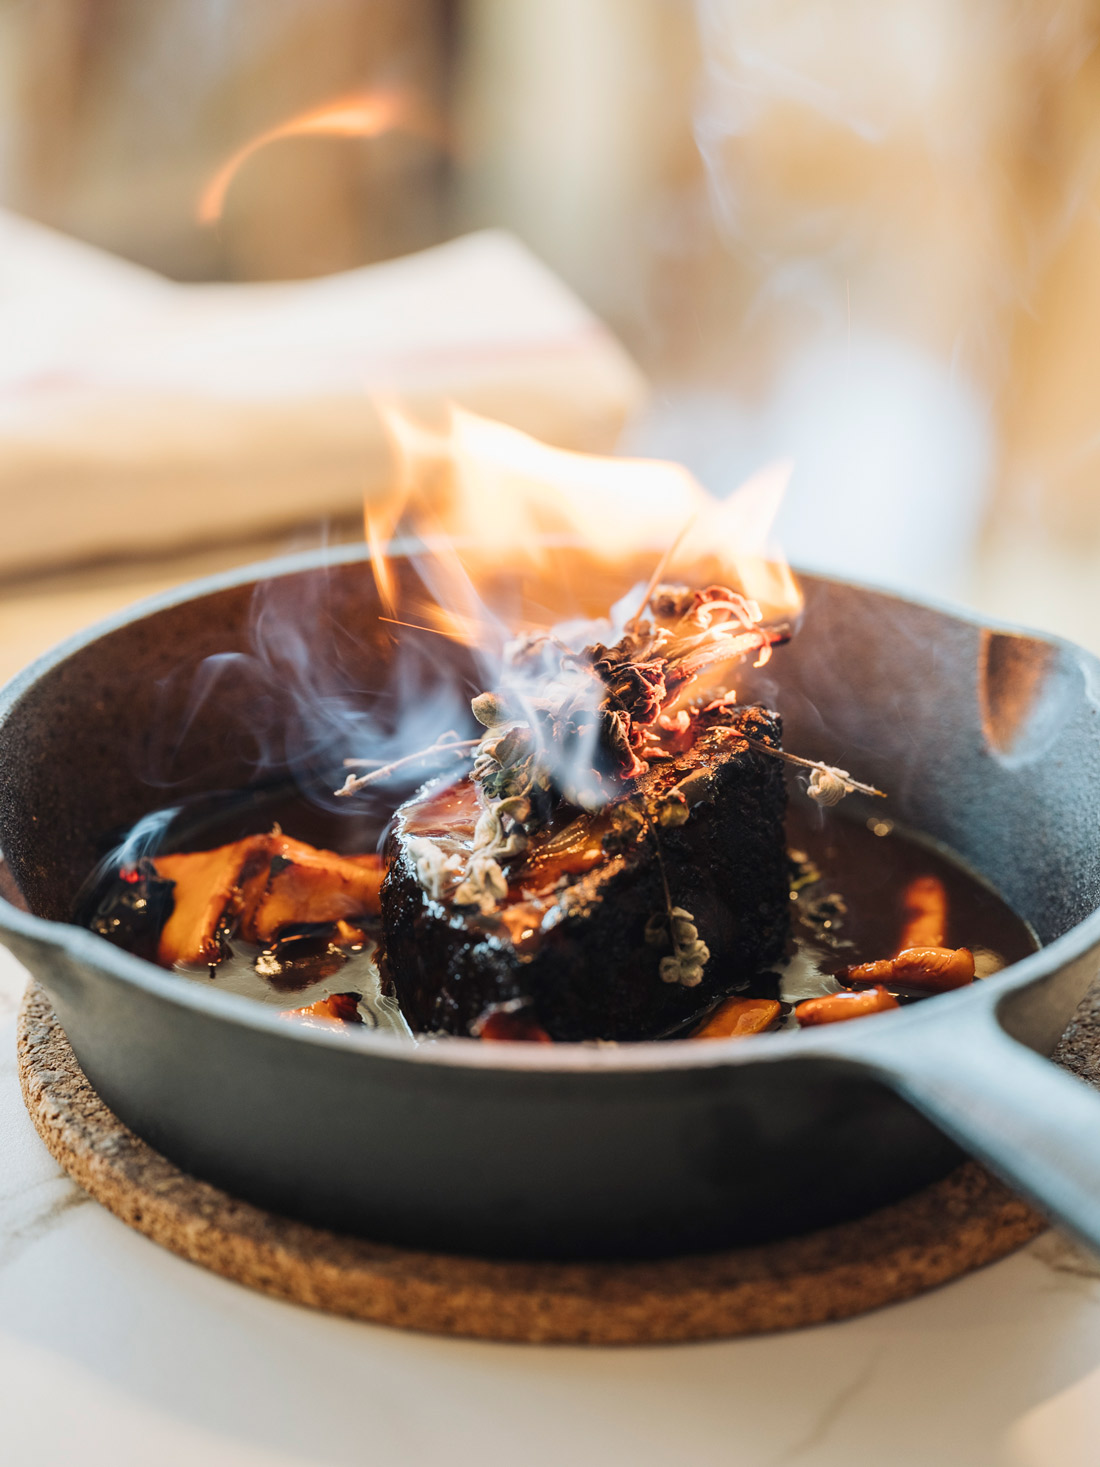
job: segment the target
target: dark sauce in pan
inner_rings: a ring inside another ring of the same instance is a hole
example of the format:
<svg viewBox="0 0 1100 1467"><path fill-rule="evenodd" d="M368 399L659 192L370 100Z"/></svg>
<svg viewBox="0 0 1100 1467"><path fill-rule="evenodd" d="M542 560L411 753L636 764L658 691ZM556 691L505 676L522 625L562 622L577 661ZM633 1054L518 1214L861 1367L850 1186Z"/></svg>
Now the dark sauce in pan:
<svg viewBox="0 0 1100 1467"><path fill-rule="evenodd" d="M841 967L890 957L897 951L906 920L905 891L915 879L932 876L941 882L946 895L945 947L969 947L975 955L976 976L979 980L1033 953L1040 946L1032 930L991 887L938 844L898 828L879 815L859 822L838 811L824 812L793 796L787 818L788 851L793 856L791 953L767 986L757 981L746 991L754 996L776 997L791 1005L822 994L839 991L842 986L832 975ZM898 991L899 1002L914 1001ZM795 1023L785 1008L785 1023Z"/></svg>
<svg viewBox="0 0 1100 1467"><path fill-rule="evenodd" d="M897 951L905 922L904 893L913 879L932 876L942 883L947 899L946 946L972 948L979 980L1036 951L1038 944L1029 926L987 885L941 847L899 829L880 816L862 822L836 810L824 812L794 792L788 817L788 845L792 858L792 935L785 961L738 990L745 996L775 998L782 1002L781 1026L794 1026L793 1006L802 1000L837 991L842 986L833 975L847 965L889 957ZM374 936L368 926L365 941L347 949L333 945L330 929L300 929L264 952L232 944L227 957L215 968L178 969L182 977L285 1009L305 1007L336 993L355 992L363 1024L404 1034L409 1032L394 999L381 991ZM328 812L285 790L247 793L209 802L203 809L179 816L168 829L162 850L206 850L280 825L286 835L345 854L375 850L386 824L386 811Z"/></svg>

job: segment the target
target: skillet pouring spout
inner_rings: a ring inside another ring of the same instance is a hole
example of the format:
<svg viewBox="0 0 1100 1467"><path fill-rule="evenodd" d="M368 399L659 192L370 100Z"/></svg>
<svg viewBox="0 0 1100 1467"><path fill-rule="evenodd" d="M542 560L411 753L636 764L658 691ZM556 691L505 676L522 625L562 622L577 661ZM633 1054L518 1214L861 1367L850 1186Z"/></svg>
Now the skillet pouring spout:
<svg viewBox="0 0 1100 1467"><path fill-rule="evenodd" d="M177 977L72 924L75 901L110 832L129 828L151 810L213 789L240 790L255 781L255 695L244 679L225 678L195 718L192 692L207 659L252 652L257 597L275 588L316 619L300 635L318 649L338 626L342 674L357 697L370 699L392 645L363 549L310 553L200 582L130 610L48 654L0 693L0 847L29 910L0 901L0 934L43 984L88 1079L124 1123L182 1168L273 1211L384 1241L457 1253L536 1258L654 1257L781 1237L861 1215L945 1175L969 1149L1085 1242L1100 1246L1100 1101L1046 1060L1096 973L1100 948L1100 663L1075 648L845 583L803 575L806 609L799 631L770 665L737 684L742 701L775 701L788 742L889 792L889 818L946 847L999 891L1045 946L1004 972L916 1007L817 1030L747 1039L591 1046L405 1042L379 1033L328 1032L287 1024L268 1006ZM153 781L142 751L150 731L172 729L170 780ZM653 570L649 563L593 590L604 608ZM515 605L553 605L554 583L515 585ZM280 746L276 696L266 706L273 748ZM390 570L415 588L411 569L396 554Z"/></svg>

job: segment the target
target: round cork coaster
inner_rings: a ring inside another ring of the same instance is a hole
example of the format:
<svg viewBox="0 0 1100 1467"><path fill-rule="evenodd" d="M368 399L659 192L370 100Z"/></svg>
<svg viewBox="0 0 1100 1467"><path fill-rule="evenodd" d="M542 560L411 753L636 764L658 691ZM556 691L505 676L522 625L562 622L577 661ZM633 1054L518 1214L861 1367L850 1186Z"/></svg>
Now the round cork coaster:
<svg viewBox="0 0 1100 1467"><path fill-rule="evenodd" d="M26 1106L48 1150L75 1181L121 1220L171 1251L241 1284L301 1304L373 1322L437 1333L507 1341L623 1344L683 1341L765 1332L841 1319L921 1293L1012 1252L1044 1229L1042 1218L975 1163L966 1163L943 1181L857 1221L766 1245L659 1261L614 1263L501 1262L412 1251L340 1235L270 1214L185 1174L129 1131L89 1086L43 991L33 984L24 999L18 1028L19 1071Z"/></svg>

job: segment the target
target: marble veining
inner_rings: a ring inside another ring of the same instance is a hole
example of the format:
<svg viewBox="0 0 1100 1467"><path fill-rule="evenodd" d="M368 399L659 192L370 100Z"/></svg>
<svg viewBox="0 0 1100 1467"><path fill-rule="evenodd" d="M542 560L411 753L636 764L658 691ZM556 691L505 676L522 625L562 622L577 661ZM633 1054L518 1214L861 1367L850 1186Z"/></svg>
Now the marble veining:
<svg viewBox="0 0 1100 1467"><path fill-rule="evenodd" d="M859 1400L868 1389L876 1375L876 1362L869 1358L851 1379L823 1401L816 1417L804 1435L780 1452L772 1461L773 1467L784 1467L788 1464L808 1461L827 1441L833 1429L845 1414L857 1408Z"/></svg>

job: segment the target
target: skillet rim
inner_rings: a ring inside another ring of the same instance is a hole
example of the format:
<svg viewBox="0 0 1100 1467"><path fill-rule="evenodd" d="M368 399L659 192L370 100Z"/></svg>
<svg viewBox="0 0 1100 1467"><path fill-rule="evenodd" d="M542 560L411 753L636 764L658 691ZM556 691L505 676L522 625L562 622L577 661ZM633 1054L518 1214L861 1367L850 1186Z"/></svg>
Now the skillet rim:
<svg viewBox="0 0 1100 1467"><path fill-rule="evenodd" d="M621 1047L574 1042L545 1046L503 1041L490 1046L459 1036L417 1041L371 1030L364 1032L288 1025L274 1009L244 996L207 989L180 979L75 924L49 920L21 910L0 896L0 931L61 952L74 963L143 990L152 997L205 1013L216 1020L267 1032L288 1042L333 1048L380 1059L484 1071L526 1071L538 1074L667 1072L803 1059L875 1062L876 1041L963 1014L990 1016L1009 995L1035 985L1100 946L1100 906L1053 942L979 984L937 995L933 1014L922 1004L866 1017L851 1034L849 1025L823 1026L809 1034L796 1030L756 1036L750 1046L738 1039L638 1041ZM202 577L139 600L54 645L0 687L0 728L43 677L70 657L121 628L153 615L222 591L284 575L370 560L369 547L355 544L296 552ZM1090 664L1100 684L1100 659L1073 642L1010 622L987 618L944 599L907 597L876 583L796 570L813 581L866 591L902 605L919 607L984 630L1034 639L1066 653L1084 667Z"/></svg>

